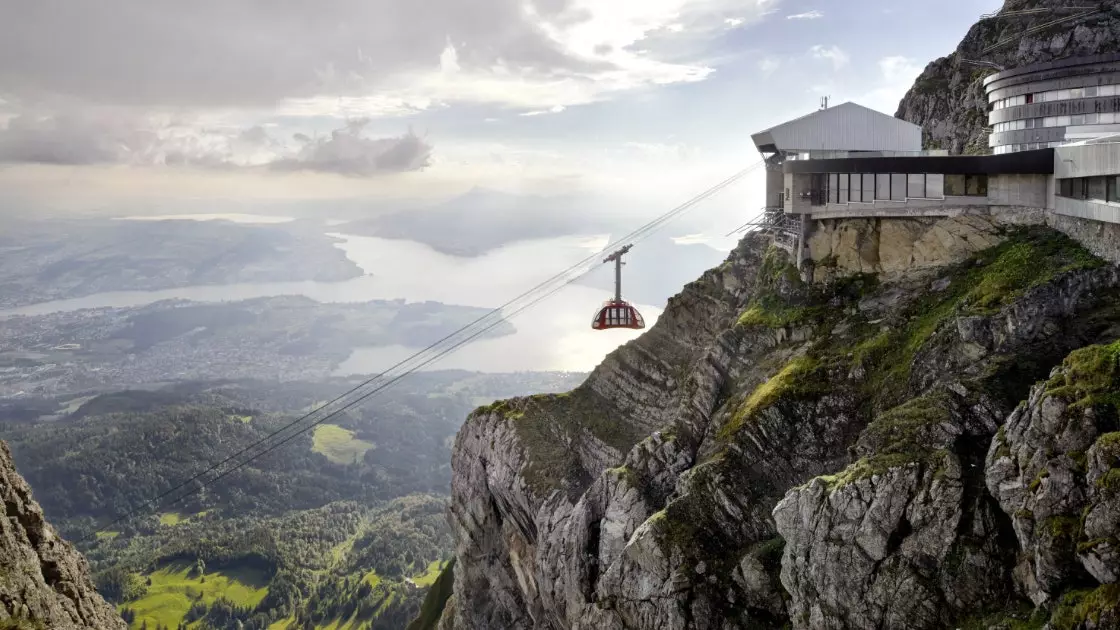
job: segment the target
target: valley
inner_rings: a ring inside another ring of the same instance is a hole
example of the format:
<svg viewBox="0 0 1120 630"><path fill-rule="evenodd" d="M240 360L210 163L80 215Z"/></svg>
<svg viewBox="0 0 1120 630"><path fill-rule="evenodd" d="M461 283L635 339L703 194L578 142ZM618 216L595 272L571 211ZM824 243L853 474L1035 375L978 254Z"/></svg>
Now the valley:
<svg viewBox="0 0 1120 630"><path fill-rule="evenodd" d="M401 628L418 614L423 597L452 555L452 545L446 515L451 440L461 420L473 407L510 395L541 391L566 391L582 380L583 374L541 373L494 375L447 371L414 374L364 404L324 423L217 483L189 495L177 493L146 509L137 508L203 468L354 386L352 378L289 382L244 380L182 381L153 389L119 391L92 397L67 413L62 400L27 399L20 421L0 421L0 432L49 519L88 557L97 588L135 628L187 627L298 628ZM136 509L135 517L113 522L130 509Z"/></svg>
<svg viewBox="0 0 1120 630"><path fill-rule="evenodd" d="M428 303L406 303L402 300L355 303L321 303L302 296L279 296L232 302L208 303L173 299L137 307L85 309L3 319L0 328L0 398L33 395L51 395L136 386L180 380L234 378L302 380L327 378L350 356L354 347L396 345L423 348L487 314L487 309ZM504 322L480 337L480 341L514 333L513 325Z"/></svg>

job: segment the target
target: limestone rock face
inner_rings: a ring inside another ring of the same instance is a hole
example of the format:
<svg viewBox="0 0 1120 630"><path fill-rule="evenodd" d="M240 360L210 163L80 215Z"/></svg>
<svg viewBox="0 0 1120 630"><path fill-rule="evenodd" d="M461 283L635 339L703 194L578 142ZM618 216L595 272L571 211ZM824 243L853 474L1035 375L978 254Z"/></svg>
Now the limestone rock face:
<svg viewBox="0 0 1120 630"><path fill-rule="evenodd" d="M1005 512L1013 518L1015 532L1022 550L1016 573L1022 587L1036 604L1047 602L1070 585L1089 582L1114 583L1120 580L1120 429L1113 404L1100 398L1116 391L1114 346L1088 348L1074 353L1046 384L1035 385L1026 403L1015 410L993 442L987 457L987 487Z"/></svg>
<svg viewBox="0 0 1120 630"><path fill-rule="evenodd" d="M7 445L0 440L0 498L3 502L6 517L0 522L0 627L104 630L125 629L126 625L111 606L97 593L91 581L86 560L45 521L41 508L31 495L30 487L16 471Z"/></svg>
<svg viewBox="0 0 1120 630"><path fill-rule="evenodd" d="M929 64L901 101L895 116L922 126L925 148L947 149L954 154L986 154L990 152L987 141L987 101L981 79L996 71L966 61L987 61L1009 68L1076 56L1099 54L1120 50L1120 13L1104 4L1077 0L1005 0L1001 12L1040 8L1102 6L1107 10L1091 17L1058 25L1031 35L1018 36L1027 30L1079 12L1045 12L1039 15L1007 17L980 21L970 29L954 52ZM1008 42L987 53L981 52L997 42Z"/></svg>
<svg viewBox="0 0 1120 630"><path fill-rule="evenodd" d="M1110 406L1092 412L1100 421L1068 447L1061 424L1044 423L1039 440L1017 449L1074 462L1074 490L1042 512L1083 522L1070 546L1028 537L1015 514L1025 506L1015 484L1038 471L1035 454L1012 461L989 455L1033 421L1038 387L1059 387L1054 370L1071 351L1120 336L1120 270L1096 260L1062 235L1039 228L1011 231L970 219L950 223L920 222L887 228L888 242L909 242L909 265L922 244L957 252L954 240L986 242L960 263L814 284L803 282L785 254L757 235L748 235L722 266L687 286L646 334L611 354L583 385L569 393L503 401L475 411L460 431L453 454L452 522L457 536L456 596L443 621L460 630L491 628L567 629L926 628L962 627L980 613L1063 602L1037 613L1099 622L1115 581L1116 509L1112 493L1117 467ZM857 234L862 226L837 227Z"/></svg>
<svg viewBox="0 0 1120 630"><path fill-rule="evenodd" d="M978 251L998 244L1001 240L998 224L991 216L963 215L942 218L822 220L818 222L808 242L817 281L855 273L896 274L909 270L937 267L959 262Z"/></svg>

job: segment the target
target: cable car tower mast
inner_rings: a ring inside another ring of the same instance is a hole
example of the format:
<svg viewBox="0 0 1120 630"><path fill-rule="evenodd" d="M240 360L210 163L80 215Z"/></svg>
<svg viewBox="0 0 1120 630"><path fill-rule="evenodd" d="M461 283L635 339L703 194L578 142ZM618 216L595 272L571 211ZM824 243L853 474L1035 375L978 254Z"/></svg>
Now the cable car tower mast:
<svg viewBox="0 0 1120 630"><path fill-rule="evenodd" d="M621 276L622 256L630 251L632 244L629 244L609 255L603 262L605 263L615 261L615 302L622 302L621 285Z"/></svg>

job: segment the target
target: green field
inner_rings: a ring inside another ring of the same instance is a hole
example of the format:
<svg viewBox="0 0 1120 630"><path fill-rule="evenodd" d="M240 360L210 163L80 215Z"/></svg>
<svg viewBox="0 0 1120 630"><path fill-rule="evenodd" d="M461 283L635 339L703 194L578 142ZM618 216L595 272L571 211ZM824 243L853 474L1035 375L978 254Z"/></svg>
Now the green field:
<svg viewBox="0 0 1120 630"><path fill-rule="evenodd" d="M430 563L424 573L412 577L413 584L423 587L429 587L437 580L445 564L445 563L437 560Z"/></svg>
<svg viewBox="0 0 1120 630"><path fill-rule="evenodd" d="M120 605L118 609L131 608L136 614L132 628L140 628L145 621L150 628L159 623L174 629L186 615L194 601L200 600L208 605L222 597L239 606L254 607L267 595L268 578L263 572L249 570L228 570L209 572L202 576L190 577L191 564L175 563L150 574L151 583L145 597Z"/></svg>
<svg viewBox="0 0 1120 630"><path fill-rule="evenodd" d="M323 424L316 427L313 437L313 451L324 455L332 462L340 464L349 464L360 460L367 451L375 447L374 443L355 438L353 432L334 424Z"/></svg>

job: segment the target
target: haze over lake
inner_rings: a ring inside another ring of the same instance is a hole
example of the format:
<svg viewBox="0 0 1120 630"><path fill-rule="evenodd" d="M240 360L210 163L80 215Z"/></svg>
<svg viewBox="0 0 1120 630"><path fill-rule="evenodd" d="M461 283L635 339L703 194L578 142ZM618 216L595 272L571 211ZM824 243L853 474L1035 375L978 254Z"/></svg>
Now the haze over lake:
<svg viewBox="0 0 1120 630"><path fill-rule="evenodd" d="M25 315L91 308L136 306L174 298L213 302L281 295L303 295L322 302L355 302L402 299L408 302L433 301L448 304L495 308L515 298L569 266L596 255L609 241L608 235L573 236L517 242L472 258L447 255L418 242L349 235L331 230L345 227L322 228L366 275L342 282L290 282L196 286L165 290L108 292L0 311L0 316ZM424 369L466 369L489 372L544 370L588 371L613 349L641 334L638 330L595 331L589 327L593 316L611 292L571 283L547 299L520 313L512 321L518 332L508 337L472 342ZM419 348L395 346L357 349L339 368L338 374L371 373L381 371L408 357ZM213 215L170 215L163 219L217 220L225 219L243 223L280 223L285 218ZM661 305L636 304L651 327L661 313ZM613 269L599 264L591 273L596 278L610 280Z"/></svg>

